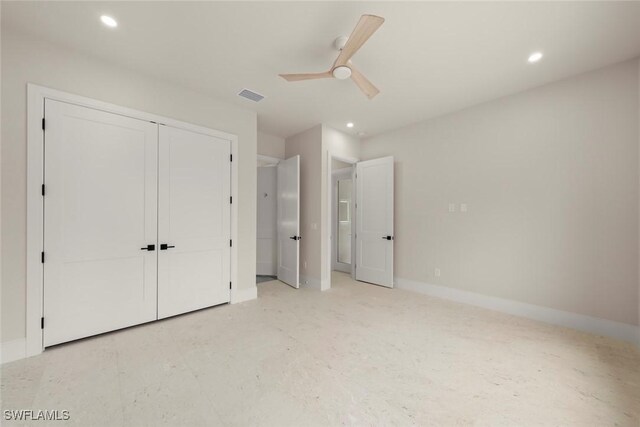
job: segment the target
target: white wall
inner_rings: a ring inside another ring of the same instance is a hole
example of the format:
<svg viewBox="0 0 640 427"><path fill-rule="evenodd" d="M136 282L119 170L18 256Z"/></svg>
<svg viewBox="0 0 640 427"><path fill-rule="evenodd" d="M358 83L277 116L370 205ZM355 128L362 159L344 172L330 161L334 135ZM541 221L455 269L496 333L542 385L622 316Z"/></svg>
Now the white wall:
<svg viewBox="0 0 640 427"><path fill-rule="evenodd" d="M239 135L239 159L233 159L239 169L239 238L237 243L239 252L239 290L255 291L256 201L256 114L215 100L204 94L188 90L114 66L57 46L10 31L6 25L2 25L2 146L2 310L2 342L25 337L26 187L26 83L30 82L120 105L173 118Z"/></svg>
<svg viewBox="0 0 640 427"><path fill-rule="evenodd" d="M321 164L322 142L322 124L286 139L285 156L289 158L296 155L300 155L300 231L302 238L300 242L300 272L302 285L307 281L312 287L320 287L321 269L321 241L320 232L321 214L320 210L321 206Z"/></svg>
<svg viewBox="0 0 640 427"><path fill-rule="evenodd" d="M285 159L285 139L280 137L264 133L265 132L257 132L257 154L281 159Z"/></svg>
<svg viewBox="0 0 640 427"><path fill-rule="evenodd" d="M564 80L374 137L362 143L362 159L392 155L396 158L395 269L397 277L421 283L439 285L634 325L639 324L639 170L639 80L638 61L634 60ZM468 204L468 212L460 213L460 203ZM455 204L456 213L448 213L449 203ZM435 268L441 269L441 277L434 277Z"/></svg>
<svg viewBox="0 0 640 427"><path fill-rule="evenodd" d="M4 232L4 228L1 225L3 224L2 219L2 209L3 201L0 193L0 311L0 336L0 344L3 340L2 325L3 321L2 316L2 309L4 302L2 287L3 267L4 260L2 248L2 241ZM1 146L3 131L3 127L1 118L3 117L2 112L2 102L0 102L0 191L2 187L2 160L3 158ZM1 30L0 33L0 82L1 84L2 57L1 53L2 37ZM0 362L5 359L4 351L0 348ZM2 17L2 4L0 1L0 24ZM2 94L2 86L0 83L0 99ZM19 333L14 335L20 335Z"/></svg>
<svg viewBox="0 0 640 427"><path fill-rule="evenodd" d="M331 164L329 161L329 153L340 158L355 159L359 159L361 154L360 139L347 133L338 130L325 125L322 125L322 147L321 160L322 164L321 177L321 198L322 202L321 207L321 238L322 248L321 255L322 275L321 279L322 289L328 289L330 286L331 272L332 247L330 239L331 229L331 216L332 204L329 199L331 188Z"/></svg>
<svg viewBox="0 0 640 427"><path fill-rule="evenodd" d="M271 166L257 168L257 235L256 258L256 274L261 275L277 275L277 167Z"/></svg>
<svg viewBox="0 0 640 427"><path fill-rule="evenodd" d="M328 153L344 158L358 158L360 151L360 141L354 137L324 125L317 126L286 139L285 146L286 158L296 155L301 155L301 231L302 239L300 244L301 276L303 283L307 281L310 286L321 289L328 289L330 282L331 258L329 238L330 228L330 215L328 211L332 206L327 199L330 185Z"/></svg>
<svg viewBox="0 0 640 427"><path fill-rule="evenodd" d="M348 168L352 166L351 164L333 158L331 164L331 168L333 172L337 171L338 170Z"/></svg>

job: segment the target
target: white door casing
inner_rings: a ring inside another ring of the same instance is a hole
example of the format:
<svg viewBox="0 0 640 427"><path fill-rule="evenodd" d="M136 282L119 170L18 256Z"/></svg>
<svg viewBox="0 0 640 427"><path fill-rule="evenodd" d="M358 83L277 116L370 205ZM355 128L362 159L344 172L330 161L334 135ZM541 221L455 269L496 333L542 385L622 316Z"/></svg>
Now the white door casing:
<svg viewBox="0 0 640 427"><path fill-rule="evenodd" d="M300 156L298 155L279 162L277 175L278 207L278 279L295 288L299 288L300 213Z"/></svg>
<svg viewBox="0 0 640 427"><path fill-rule="evenodd" d="M393 287L393 260L394 232L393 228L394 198L394 173L393 156L356 163L356 216L356 280L367 282L388 287Z"/></svg>
<svg viewBox="0 0 640 427"><path fill-rule="evenodd" d="M227 302L230 300L230 255L231 251L230 226L231 209L230 190L230 142L213 136L162 125L159 129L159 143L158 278L158 318L163 318Z"/></svg>
<svg viewBox="0 0 640 427"><path fill-rule="evenodd" d="M45 168L46 196L44 200L44 303L43 308L46 325L43 343L47 346L133 325L156 319L157 251L141 249L157 244L157 124L53 100L45 100L47 127L45 142Z"/></svg>

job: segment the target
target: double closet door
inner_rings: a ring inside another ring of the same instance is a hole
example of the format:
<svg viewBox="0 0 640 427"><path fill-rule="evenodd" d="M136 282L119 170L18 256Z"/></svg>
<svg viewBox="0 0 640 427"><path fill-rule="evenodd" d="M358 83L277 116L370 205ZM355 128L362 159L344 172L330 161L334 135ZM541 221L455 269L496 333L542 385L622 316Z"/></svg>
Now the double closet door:
<svg viewBox="0 0 640 427"><path fill-rule="evenodd" d="M228 302L230 297L230 141L212 136L53 100L46 100L45 104L44 189L44 345L48 346Z"/></svg>

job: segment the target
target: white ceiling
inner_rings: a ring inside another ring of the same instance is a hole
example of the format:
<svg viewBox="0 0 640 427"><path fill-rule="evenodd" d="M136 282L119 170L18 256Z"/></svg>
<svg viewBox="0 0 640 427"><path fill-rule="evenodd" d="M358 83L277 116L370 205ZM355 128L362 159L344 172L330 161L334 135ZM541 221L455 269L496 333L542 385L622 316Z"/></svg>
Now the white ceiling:
<svg viewBox="0 0 640 427"><path fill-rule="evenodd" d="M347 121L355 122L354 134L362 130L370 135L456 110L640 55L640 2L250 2L2 2L2 24L178 84L257 111L260 131L286 137L321 122L343 130ZM331 44L337 36L348 35L363 12L385 16L386 22L354 58L354 63L382 92L370 102L351 81L325 80L287 83L276 74L327 70L337 55ZM256 105L235 95L245 87L266 95L266 99ZM118 20L120 26L113 31L99 23L100 14L109 14ZM539 64L527 64L528 54L539 49L546 55Z"/></svg>

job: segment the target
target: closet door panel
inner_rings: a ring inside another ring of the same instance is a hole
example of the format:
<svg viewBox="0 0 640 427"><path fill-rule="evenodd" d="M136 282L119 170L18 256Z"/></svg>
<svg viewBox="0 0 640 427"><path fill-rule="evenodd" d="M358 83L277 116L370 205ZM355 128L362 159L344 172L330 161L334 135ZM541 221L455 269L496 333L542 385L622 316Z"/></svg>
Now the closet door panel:
<svg viewBox="0 0 640 427"><path fill-rule="evenodd" d="M199 133L166 126L159 126L159 219L158 310L159 319L223 303L229 302L230 298L230 141Z"/></svg>
<svg viewBox="0 0 640 427"><path fill-rule="evenodd" d="M157 124L57 101L45 100L46 129L45 134L45 175L46 195L44 199L44 345L48 346L149 321L156 320L157 252L141 249L157 241Z"/></svg>

